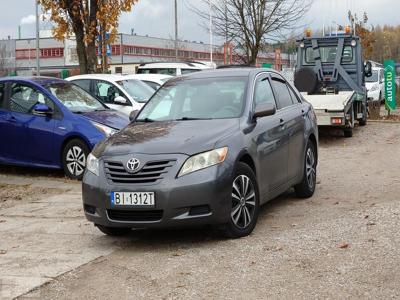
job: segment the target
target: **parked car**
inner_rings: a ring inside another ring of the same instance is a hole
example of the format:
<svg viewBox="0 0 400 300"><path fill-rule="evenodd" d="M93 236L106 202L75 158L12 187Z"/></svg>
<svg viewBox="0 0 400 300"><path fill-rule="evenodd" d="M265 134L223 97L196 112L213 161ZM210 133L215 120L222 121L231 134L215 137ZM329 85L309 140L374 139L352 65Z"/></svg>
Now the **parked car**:
<svg viewBox="0 0 400 300"><path fill-rule="evenodd" d="M125 79L122 75L100 74L87 74L85 75L80 75L67 78L67 80L73 82L94 96L109 107L113 109L118 110L127 115L128 115L135 110L140 110L144 103L153 95L154 90L139 80L133 79Z"/></svg>
<svg viewBox="0 0 400 300"><path fill-rule="evenodd" d="M2 141L0 145L0 162L6 164L35 167L58 168L63 168L67 176L74 179L82 179L85 167L87 155L98 142L112 135L129 123L128 117L107 107L79 87L69 82L59 79L43 77L34 77L26 78L12 77L0 79L0 136Z"/></svg>
<svg viewBox="0 0 400 300"><path fill-rule="evenodd" d="M205 62L197 62L158 62L142 63L138 68L137 74L161 74L173 76L179 76L196 72L204 70L211 69L215 68L215 66Z"/></svg>
<svg viewBox="0 0 400 300"><path fill-rule="evenodd" d="M85 216L107 235L118 235L129 232L131 228L143 228L213 224L224 225L227 234L232 237L241 237L251 233L256 224L260 206L293 186L299 197L312 197L316 186L316 177L318 138L316 119L312 106L303 100L301 94L278 73L272 70L247 68L200 72L172 79L162 86L139 113L133 123L95 147L88 159L88 167L83 180L83 199Z"/></svg>
<svg viewBox="0 0 400 300"><path fill-rule="evenodd" d="M149 85L153 90L157 90L167 81L172 78L173 78L173 76L160 74L133 74L131 75L124 75L125 80L126 79L134 79L139 80Z"/></svg>
<svg viewBox="0 0 400 300"><path fill-rule="evenodd" d="M378 67L373 67L372 70L372 76L368 77L365 78L366 83L365 83L368 93L368 98L369 100L385 102L385 96L384 75L384 68Z"/></svg>

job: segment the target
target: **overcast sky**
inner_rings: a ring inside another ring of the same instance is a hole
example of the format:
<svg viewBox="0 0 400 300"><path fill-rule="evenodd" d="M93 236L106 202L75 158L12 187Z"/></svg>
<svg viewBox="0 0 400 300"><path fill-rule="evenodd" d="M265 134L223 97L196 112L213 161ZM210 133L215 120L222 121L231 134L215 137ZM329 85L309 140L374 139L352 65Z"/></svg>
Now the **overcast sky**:
<svg viewBox="0 0 400 300"><path fill-rule="evenodd" d="M400 0L314 0L313 6L305 19L305 23L308 23L310 28L318 28L324 25L329 26L334 22L346 24L347 12L350 9L356 12L361 16L365 10L369 16L369 23L374 25L381 24L387 24L396 25L400 24ZM137 34L168 38L174 36L174 22L173 17L174 11L173 6L174 0L140 0L131 13L122 15L120 22L120 32L130 33L132 28ZM12 37L17 37L17 29L18 25L22 25L22 38L34 37L34 6L35 0L20 0L16 1L6 0L1 0L1 3L8 2L7 8L3 8L0 19L0 39L7 38L8 34ZM199 18L187 8L187 3L199 4L201 0L178 0L179 6L179 22L180 38L184 39L208 42L208 34L199 24ZM41 26L45 28L51 26L51 24L42 24Z"/></svg>

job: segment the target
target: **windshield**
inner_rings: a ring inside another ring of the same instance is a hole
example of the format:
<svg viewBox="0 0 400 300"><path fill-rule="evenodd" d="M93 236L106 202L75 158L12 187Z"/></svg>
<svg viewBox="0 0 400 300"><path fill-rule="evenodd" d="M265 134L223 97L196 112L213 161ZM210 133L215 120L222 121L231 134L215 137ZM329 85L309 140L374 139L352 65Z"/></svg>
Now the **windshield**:
<svg viewBox="0 0 400 300"><path fill-rule="evenodd" d="M87 112L101 110L105 110L106 108L102 103L88 93L78 86L74 84L67 82L58 82L45 85L45 88L58 98L63 105L67 107L71 111L76 113L83 112Z"/></svg>
<svg viewBox="0 0 400 300"><path fill-rule="evenodd" d="M179 120L202 119L213 119L236 118L242 114L244 103L244 97L247 81L247 77L225 77L223 78L189 79L179 79L170 81L160 88L149 102L142 110L138 116L136 121L162 121Z"/></svg>
<svg viewBox="0 0 400 300"><path fill-rule="evenodd" d="M138 80L122 80L117 82L117 84L124 88L128 93L136 102L143 103L147 102L152 95L153 95L154 91L153 89L144 83Z"/></svg>
<svg viewBox="0 0 400 300"><path fill-rule="evenodd" d="M377 70L373 70L372 72L372 76L368 77L365 78L366 82L378 82L378 72Z"/></svg>

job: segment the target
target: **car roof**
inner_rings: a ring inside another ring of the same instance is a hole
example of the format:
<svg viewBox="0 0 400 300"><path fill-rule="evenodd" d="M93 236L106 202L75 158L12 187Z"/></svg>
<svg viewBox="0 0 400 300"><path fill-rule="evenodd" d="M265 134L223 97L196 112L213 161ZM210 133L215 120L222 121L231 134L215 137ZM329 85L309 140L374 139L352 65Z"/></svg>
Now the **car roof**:
<svg viewBox="0 0 400 300"><path fill-rule="evenodd" d="M6 77L0 78L0 81L23 81L31 83L35 83L41 85L52 83L60 82L64 82L65 83L66 81L62 79L54 77L38 76L9 76L11 77Z"/></svg>
<svg viewBox="0 0 400 300"><path fill-rule="evenodd" d="M123 75L124 78L127 79L148 80L146 81L155 81L157 82L162 81L165 79L169 79L173 77L174 76L162 74L129 74L127 75Z"/></svg>
<svg viewBox="0 0 400 300"><path fill-rule="evenodd" d="M260 68L245 67L241 68L231 68L211 70L206 70L199 72L191 73L183 76L181 77L194 79L197 78L202 78L225 77L242 77L251 76L261 72L275 72L277 71L271 69L265 68Z"/></svg>
<svg viewBox="0 0 400 300"><path fill-rule="evenodd" d="M149 63L142 63L139 67L139 69L163 68L175 68L194 69L210 69L211 67L204 63L200 62L151 62Z"/></svg>
<svg viewBox="0 0 400 300"><path fill-rule="evenodd" d="M81 75L73 76L67 78L68 81L72 80L87 79L96 79L109 81L114 82L123 79L123 76L119 74L85 74Z"/></svg>

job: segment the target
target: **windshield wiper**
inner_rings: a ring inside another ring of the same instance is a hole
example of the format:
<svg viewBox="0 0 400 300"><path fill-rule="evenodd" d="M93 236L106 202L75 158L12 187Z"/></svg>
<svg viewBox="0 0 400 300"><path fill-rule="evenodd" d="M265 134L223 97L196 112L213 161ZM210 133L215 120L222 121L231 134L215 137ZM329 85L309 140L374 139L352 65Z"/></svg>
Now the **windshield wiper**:
<svg viewBox="0 0 400 300"><path fill-rule="evenodd" d="M187 117L183 117L181 118L175 119L175 121L183 121L198 120L209 120L212 118L203 118Z"/></svg>
<svg viewBox="0 0 400 300"><path fill-rule="evenodd" d="M145 117L147 118L134 120L137 122L143 122L147 123L151 122L155 122L156 121L152 119Z"/></svg>

